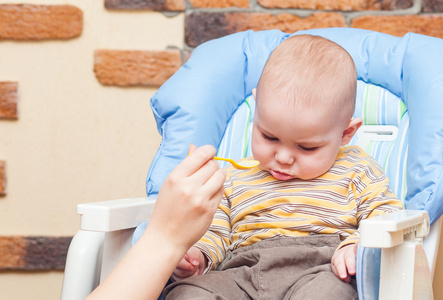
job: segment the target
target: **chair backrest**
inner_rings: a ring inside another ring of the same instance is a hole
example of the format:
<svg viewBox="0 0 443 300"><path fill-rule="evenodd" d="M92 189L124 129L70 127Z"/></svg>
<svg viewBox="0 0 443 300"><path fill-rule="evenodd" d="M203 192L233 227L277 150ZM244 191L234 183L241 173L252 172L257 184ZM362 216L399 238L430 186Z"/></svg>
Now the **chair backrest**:
<svg viewBox="0 0 443 300"><path fill-rule="evenodd" d="M443 40L415 34L409 34L402 38L363 30L344 28L331 28L296 32L323 36L336 42L345 48L352 56L356 65L359 80L358 99L355 115L363 117L367 126L388 125L393 127L367 127L354 143L363 143L364 148L384 166L396 193L405 200L405 206L414 209L426 209L429 213L433 224L443 212L442 170L443 144L443 58ZM148 195L156 194L166 176L187 154L188 147L191 142L197 145L210 144L217 148L220 144L220 153L229 149L222 141L223 137L233 139L230 129L231 123L251 124L252 113L232 117L234 113L253 109L253 100L245 101L257 83L264 65L273 49L291 35L274 30L258 32L246 31L208 42L195 49L187 63L172 77L167 81L151 99L151 106L163 139L148 175L147 182ZM250 154L248 138L243 134L251 128L243 126L242 137L229 143L242 146L235 151L243 156ZM236 158L234 153L224 152L227 156Z"/></svg>

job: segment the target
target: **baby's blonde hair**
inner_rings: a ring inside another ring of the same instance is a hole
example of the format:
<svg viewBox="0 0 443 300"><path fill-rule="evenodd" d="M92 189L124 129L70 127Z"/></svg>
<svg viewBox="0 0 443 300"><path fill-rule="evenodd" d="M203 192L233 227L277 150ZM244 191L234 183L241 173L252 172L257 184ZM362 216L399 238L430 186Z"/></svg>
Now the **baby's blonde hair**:
<svg viewBox="0 0 443 300"><path fill-rule="evenodd" d="M277 95L290 103L314 106L320 105L329 109L340 108L340 116L348 121L353 117L355 106L357 75L354 63L347 51L337 44L327 39L318 36L308 35L295 35L285 40L273 51L268 60L259 81L257 89L257 98L260 98L260 89L266 89L270 91L275 91Z"/></svg>

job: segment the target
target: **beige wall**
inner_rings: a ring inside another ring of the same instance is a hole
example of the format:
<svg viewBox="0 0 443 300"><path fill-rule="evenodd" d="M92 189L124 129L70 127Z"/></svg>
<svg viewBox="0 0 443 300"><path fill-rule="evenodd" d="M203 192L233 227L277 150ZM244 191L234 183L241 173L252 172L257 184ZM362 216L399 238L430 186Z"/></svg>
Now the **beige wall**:
<svg viewBox="0 0 443 300"><path fill-rule="evenodd" d="M102 0L33 0L8 1L0 3L71 4L81 9L84 15L84 28L81 36L72 40L31 42L0 41L0 81L17 81L19 85L19 119L15 121L0 121L0 159L7 162L7 196L0 198L0 235L51 236L73 236L78 229L80 220L75 212L77 203L97 201L120 198L145 196L145 180L148 168L160 141L149 105L149 99L156 90L147 88L127 88L105 87L98 83L93 72L93 53L95 49L163 50L170 46L183 47L183 14L170 18L156 12L114 12L106 10ZM32 273L15 273L5 272L0 274L0 299L58 299L61 288L62 272Z"/></svg>
<svg viewBox="0 0 443 300"><path fill-rule="evenodd" d="M8 189L6 197L0 198L0 235L49 236L72 236L79 227L79 218L75 213L75 207L79 203L145 195L145 179L148 167L160 141L149 106L149 99L156 89L103 87L97 81L93 72L93 50L98 49L163 50L170 45L183 49L184 31L184 17L182 13L170 18L155 12L118 12L105 10L103 0L7 0L0 3L73 4L84 12L84 26L82 36L66 41L19 42L9 41L0 41L0 81L17 81L19 85L19 121L0 121L0 159L7 162ZM59 272L28 273L5 272L0 274L0 299L58 299L60 292L63 273ZM438 261L434 286L436 299L443 299L443 286L438 284L443 278L443 258Z"/></svg>

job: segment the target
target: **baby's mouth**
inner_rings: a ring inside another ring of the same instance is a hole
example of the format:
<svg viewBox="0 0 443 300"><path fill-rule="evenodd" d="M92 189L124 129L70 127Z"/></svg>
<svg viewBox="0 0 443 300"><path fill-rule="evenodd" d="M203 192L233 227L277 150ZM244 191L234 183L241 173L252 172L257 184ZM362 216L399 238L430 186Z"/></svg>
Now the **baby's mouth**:
<svg viewBox="0 0 443 300"><path fill-rule="evenodd" d="M295 176L285 173L274 170L270 170L271 175L275 178L279 180L289 180L295 178Z"/></svg>

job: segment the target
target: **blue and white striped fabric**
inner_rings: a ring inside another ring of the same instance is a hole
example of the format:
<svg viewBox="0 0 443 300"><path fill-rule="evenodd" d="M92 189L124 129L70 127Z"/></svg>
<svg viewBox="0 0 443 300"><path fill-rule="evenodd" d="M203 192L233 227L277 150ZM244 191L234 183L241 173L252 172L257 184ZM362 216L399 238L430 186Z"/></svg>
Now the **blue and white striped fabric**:
<svg viewBox="0 0 443 300"><path fill-rule="evenodd" d="M354 116L362 118L364 125L390 125L398 128L398 133L395 141L371 141L364 150L373 157L380 163L390 180L390 185L392 189L400 199L404 202L406 195L406 165L408 149L408 139L409 117L406 107L403 100L382 87L358 81L356 108ZM358 139L354 138L352 143L358 143Z"/></svg>
<svg viewBox="0 0 443 300"><path fill-rule="evenodd" d="M255 108L255 101L252 95L245 99L238 108L229 121L218 149L217 156L221 157L230 158L236 160L247 157L252 156L251 145L251 139L253 120ZM224 161L219 161L220 166L224 168L228 163Z"/></svg>

